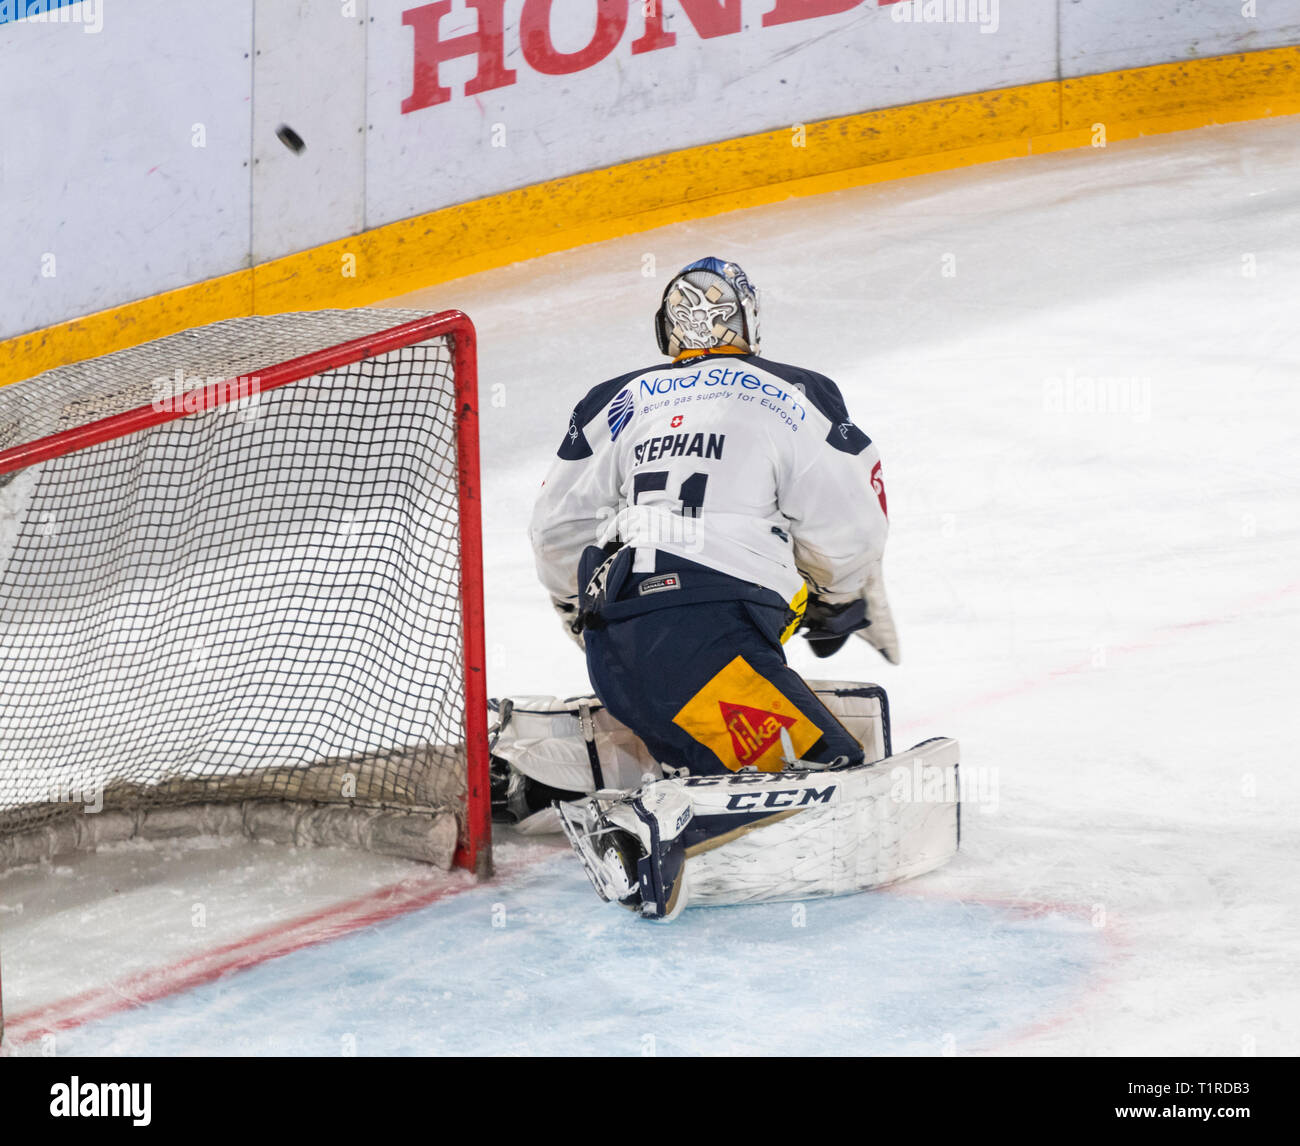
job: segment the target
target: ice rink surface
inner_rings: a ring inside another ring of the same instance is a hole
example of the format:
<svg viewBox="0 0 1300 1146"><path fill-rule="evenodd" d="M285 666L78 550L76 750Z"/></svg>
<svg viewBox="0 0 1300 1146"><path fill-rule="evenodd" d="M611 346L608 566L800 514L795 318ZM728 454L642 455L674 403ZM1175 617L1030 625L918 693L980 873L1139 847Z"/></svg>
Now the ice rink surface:
<svg viewBox="0 0 1300 1146"><path fill-rule="evenodd" d="M498 878L484 886L377 857L232 844L177 852L131 849L0 875L0 932L10 1053L137 1054L1245 1054L1300 1054L1300 779L1292 731L1300 631L1300 121L1295 116L995 164L736 212L538 259L392 300L392 305L465 309L479 328L490 690L495 695L585 692L585 670L535 582L525 529L531 502L577 398L605 378L657 362L650 321L668 275L707 253L739 260L763 292L763 354L830 374L882 454L893 529L884 565L903 644L903 666L889 667L861 641L821 663L792 641L791 662L810 675L878 681L890 690L897 746L942 733L960 739L967 788L962 852L948 868L890 891L809 903L692 911L663 927L599 902L561 843L498 833Z"/></svg>

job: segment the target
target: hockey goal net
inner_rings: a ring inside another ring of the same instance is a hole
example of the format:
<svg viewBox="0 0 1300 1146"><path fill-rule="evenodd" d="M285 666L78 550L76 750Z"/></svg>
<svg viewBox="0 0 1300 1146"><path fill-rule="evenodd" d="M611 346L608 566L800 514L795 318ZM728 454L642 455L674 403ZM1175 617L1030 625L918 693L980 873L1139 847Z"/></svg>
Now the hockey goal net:
<svg viewBox="0 0 1300 1146"><path fill-rule="evenodd" d="M248 317L216 323L0 388L0 866L129 839L236 833L286 842L349 845L487 873L490 835L484 671L474 331L465 315L363 310Z"/></svg>

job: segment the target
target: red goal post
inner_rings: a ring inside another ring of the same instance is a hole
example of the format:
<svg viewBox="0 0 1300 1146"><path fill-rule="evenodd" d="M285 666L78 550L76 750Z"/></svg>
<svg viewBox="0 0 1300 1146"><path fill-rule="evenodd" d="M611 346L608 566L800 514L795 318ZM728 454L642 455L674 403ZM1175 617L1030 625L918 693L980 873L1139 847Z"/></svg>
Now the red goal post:
<svg viewBox="0 0 1300 1146"><path fill-rule="evenodd" d="M360 310L233 319L0 387L0 498L9 497L7 534L0 534L0 637L10 652L0 673L0 865L126 838L234 831L294 843L355 844L388 854L429 858L441 848L458 865L487 876L491 861L475 331L459 310L411 318L408 311ZM202 809L192 825L177 823L181 808Z"/></svg>

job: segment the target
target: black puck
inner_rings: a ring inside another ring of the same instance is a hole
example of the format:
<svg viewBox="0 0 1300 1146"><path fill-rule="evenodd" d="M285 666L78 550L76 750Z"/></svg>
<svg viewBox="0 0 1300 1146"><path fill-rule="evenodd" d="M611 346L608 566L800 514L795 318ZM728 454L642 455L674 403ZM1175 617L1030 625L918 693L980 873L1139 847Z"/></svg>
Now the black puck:
<svg viewBox="0 0 1300 1146"><path fill-rule="evenodd" d="M286 124L281 124L276 130L277 138L288 148L296 154L302 153L305 148L305 143L299 134Z"/></svg>

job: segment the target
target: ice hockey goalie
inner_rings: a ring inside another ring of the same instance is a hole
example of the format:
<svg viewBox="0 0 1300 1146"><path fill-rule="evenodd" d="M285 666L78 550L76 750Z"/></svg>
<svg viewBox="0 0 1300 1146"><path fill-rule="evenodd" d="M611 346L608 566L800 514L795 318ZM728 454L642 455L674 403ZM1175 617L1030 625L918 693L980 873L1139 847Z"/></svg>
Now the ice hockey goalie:
<svg viewBox="0 0 1300 1146"><path fill-rule="evenodd" d="M889 518L878 449L850 417L836 384L819 373L759 357L758 295L738 264L708 257L687 266L669 282L654 320L657 343L670 362L630 372L595 387L577 404L536 503L530 532L539 573L567 632L584 648L594 696L548 714L573 724L522 749L502 720L498 762L518 755L498 777L502 811L534 826L559 820L599 893L655 918L670 918L686 906L836 894L912 876L947 860L957 845L956 743L938 739L891 757L883 691L873 686L813 687L787 664L783 646L800 628L819 657L833 655L852 635L863 638L893 664L899 661L898 641L880 570ZM942 772L939 801L900 799L912 770ZM575 764L584 784L537 765L546 754ZM517 718L549 709L512 703Z"/></svg>

